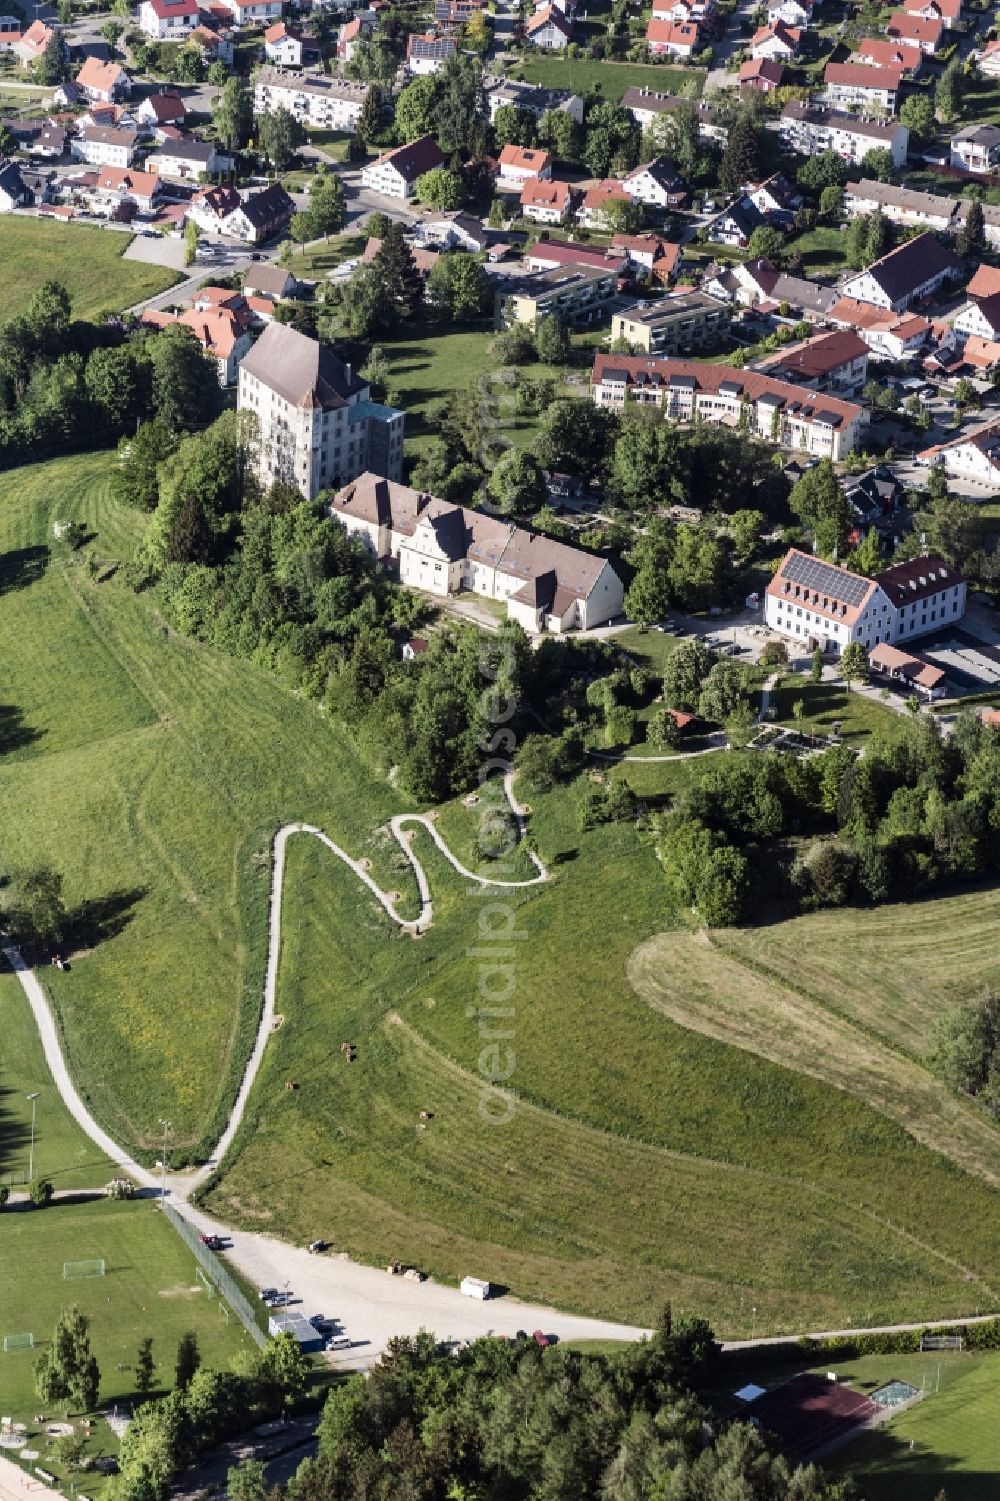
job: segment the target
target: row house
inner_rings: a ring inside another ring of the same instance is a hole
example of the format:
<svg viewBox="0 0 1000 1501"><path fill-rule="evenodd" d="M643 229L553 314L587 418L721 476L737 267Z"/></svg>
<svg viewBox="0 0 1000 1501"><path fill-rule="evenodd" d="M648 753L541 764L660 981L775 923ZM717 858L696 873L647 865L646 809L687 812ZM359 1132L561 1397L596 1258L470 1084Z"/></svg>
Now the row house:
<svg viewBox="0 0 1000 1501"><path fill-rule="evenodd" d="M828 321L838 327L856 332L865 344L873 359L900 362L918 357L925 351L932 334L931 324L927 318L913 313L898 314L843 296L837 300L828 315Z"/></svg>
<svg viewBox="0 0 1000 1501"><path fill-rule="evenodd" d="M825 393L819 394L757 372L734 370L732 366L669 358L654 358L598 353L592 369L592 394L595 404L621 411L627 400L659 407L667 420L683 422L703 421L735 428L745 434L822 459L841 460L855 448L868 415L861 406Z"/></svg>
<svg viewBox="0 0 1000 1501"><path fill-rule="evenodd" d="M289 76L271 68L261 68L256 75L254 93L254 109L257 116L284 109L303 125L317 129L355 134L369 90L368 84L323 75Z"/></svg>
<svg viewBox="0 0 1000 1501"><path fill-rule="evenodd" d="M909 135L907 127L898 121L880 122L819 105L798 101L793 101L783 107L780 117L772 126L788 148L802 155L813 155L829 149L851 165L860 165L866 154L873 149L888 149L895 167L902 167L907 159Z"/></svg>
<svg viewBox="0 0 1000 1501"><path fill-rule="evenodd" d="M825 651L842 652L847 643L858 642L868 651L885 644L908 641L957 623L965 614L967 584L955 567L932 555L894 565L870 579L792 547L766 587L764 616L767 627L808 647L818 646Z"/></svg>
<svg viewBox="0 0 1000 1501"><path fill-rule="evenodd" d="M844 207L849 218L870 213L877 209L892 222L942 233L952 232L957 201L941 194L920 192L871 179L862 179L845 184Z"/></svg>
<svg viewBox="0 0 1000 1501"><path fill-rule="evenodd" d="M294 202L280 184L276 183L254 194L242 194L234 187L216 187L197 192L190 201L187 213L202 230L257 245L262 244L288 225L295 210Z"/></svg>
<svg viewBox="0 0 1000 1501"><path fill-rule="evenodd" d="M533 247L525 253L524 264L528 271L548 271L563 268L582 268L611 272L618 280L626 274L628 267L628 257L624 251L582 244L578 242L547 239L539 239Z"/></svg>

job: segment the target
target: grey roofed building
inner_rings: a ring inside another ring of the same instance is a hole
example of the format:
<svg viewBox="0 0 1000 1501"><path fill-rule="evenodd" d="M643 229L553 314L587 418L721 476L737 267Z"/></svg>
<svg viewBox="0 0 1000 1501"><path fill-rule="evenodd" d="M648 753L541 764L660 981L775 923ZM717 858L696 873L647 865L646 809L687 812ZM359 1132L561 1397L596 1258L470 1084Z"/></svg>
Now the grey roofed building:
<svg viewBox="0 0 1000 1501"><path fill-rule="evenodd" d="M193 137L182 137L167 141L160 149L157 155L188 161L205 167L218 153L217 143L204 141Z"/></svg>
<svg viewBox="0 0 1000 1501"><path fill-rule="evenodd" d="M770 295L772 299L778 302L788 302L792 307L824 317L838 300L838 294L835 289L801 278L781 273L773 285Z"/></svg>
<svg viewBox="0 0 1000 1501"><path fill-rule="evenodd" d="M289 295L293 291L297 284L291 273L281 266L264 262L251 264L246 273L243 290L246 295L257 293L270 297L279 298Z"/></svg>
<svg viewBox="0 0 1000 1501"><path fill-rule="evenodd" d="M892 304L910 296L934 278L951 274L956 276L962 271L962 263L954 253L929 232L920 235L898 247L867 268L867 272L861 274L872 278ZM860 278L852 277L851 282Z"/></svg>
<svg viewBox="0 0 1000 1501"><path fill-rule="evenodd" d="M349 399L366 389L366 383L330 349L287 325L270 323L242 363L242 368L295 407L332 409L344 406Z"/></svg>
<svg viewBox="0 0 1000 1501"><path fill-rule="evenodd" d="M568 113L581 124L584 112L584 102L582 97L569 91L538 86L513 79L486 78L484 84L492 120L498 108L507 105L527 109L538 118L550 110Z"/></svg>
<svg viewBox="0 0 1000 1501"><path fill-rule="evenodd" d="M294 202L280 183L273 183L267 188L257 193L241 196L239 208L251 225L265 238L268 232L279 227L290 219L295 210Z"/></svg>
<svg viewBox="0 0 1000 1501"><path fill-rule="evenodd" d="M951 138L952 144L956 141L968 141L990 150L1000 146L1000 127L987 124L971 124L955 132Z"/></svg>
<svg viewBox="0 0 1000 1501"><path fill-rule="evenodd" d="M845 184L845 196L849 210L852 198L858 205L873 204L888 212L891 217L901 217L942 229L949 228L958 207L957 200L941 194L924 192L870 179L861 179Z"/></svg>
<svg viewBox="0 0 1000 1501"><path fill-rule="evenodd" d="M133 148L138 138L138 131L132 128L110 127L92 125L85 128L81 134L81 139L86 142Z"/></svg>

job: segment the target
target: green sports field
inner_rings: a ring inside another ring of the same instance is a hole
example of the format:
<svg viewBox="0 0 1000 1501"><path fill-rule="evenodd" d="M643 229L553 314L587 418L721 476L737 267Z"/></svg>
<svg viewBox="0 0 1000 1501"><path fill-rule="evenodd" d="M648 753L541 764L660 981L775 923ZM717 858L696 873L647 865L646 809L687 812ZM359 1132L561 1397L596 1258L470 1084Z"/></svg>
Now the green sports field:
<svg viewBox="0 0 1000 1501"><path fill-rule="evenodd" d="M701 70L654 65L598 61L552 54L518 59L511 69L511 76L543 87L564 89L585 96L594 92L609 100L618 101L629 87L640 87L663 93L690 92L698 96L704 86L705 72Z"/></svg>
<svg viewBox="0 0 1000 1501"><path fill-rule="evenodd" d="M101 1371L100 1402L102 1409L134 1397L134 1367L138 1343L152 1336L157 1393L172 1389L177 1342L185 1331L195 1331L204 1365L225 1367L243 1351L255 1348L232 1313L227 1321L216 1294L210 1295L195 1271L195 1259L149 1200L118 1203L100 1200L85 1203L56 1202L44 1211L5 1211L2 1221L2 1253L0 1264L0 1411L27 1425L44 1464L57 1475L64 1472L49 1456L47 1438L32 1420L42 1409L34 1387L34 1364L47 1343L61 1310L74 1303L91 1319L91 1343ZM105 1276L64 1280L64 1261L104 1259ZM113 1453L118 1445L106 1422L97 1420L88 1452L93 1455ZM36 1348L3 1352L3 1337L31 1332Z"/></svg>

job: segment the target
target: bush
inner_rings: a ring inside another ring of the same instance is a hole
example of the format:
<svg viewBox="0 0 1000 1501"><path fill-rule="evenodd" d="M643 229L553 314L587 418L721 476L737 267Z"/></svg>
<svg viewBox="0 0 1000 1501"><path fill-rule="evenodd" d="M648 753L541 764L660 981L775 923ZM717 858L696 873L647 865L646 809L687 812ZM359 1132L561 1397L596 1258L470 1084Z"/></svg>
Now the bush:
<svg viewBox="0 0 1000 1501"><path fill-rule="evenodd" d="M28 1192L29 1200L35 1208L44 1208L51 1202L54 1192L52 1183L46 1179L37 1179L29 1185Z"/></svg>
<svg viewBox="0 0 1000 1501"><path fill-rule="evenodd" d="M109 1181L105 1186L105 1194L109 1199L122 1201L134 1199L136 1191L135 1183L126 1178L117 1178Z"/></svg>

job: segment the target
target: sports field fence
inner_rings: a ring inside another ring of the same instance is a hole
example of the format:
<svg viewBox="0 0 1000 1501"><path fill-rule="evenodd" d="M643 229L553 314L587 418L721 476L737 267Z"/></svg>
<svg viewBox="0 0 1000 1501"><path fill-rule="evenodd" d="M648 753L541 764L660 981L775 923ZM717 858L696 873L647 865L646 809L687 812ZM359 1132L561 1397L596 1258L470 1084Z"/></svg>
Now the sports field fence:
<svg viewBox="0 0 1000 1501"><path fill-rule="evenodd" d="M258 1346L264 1348L266 1337L257 1321L256 1312L225 1266L212 1250L203 1244L196 1229L166 1202L162 1202L161 1207L167 1221L193 1253L199 1265L239 1319L248 1333Z"/></svg>

